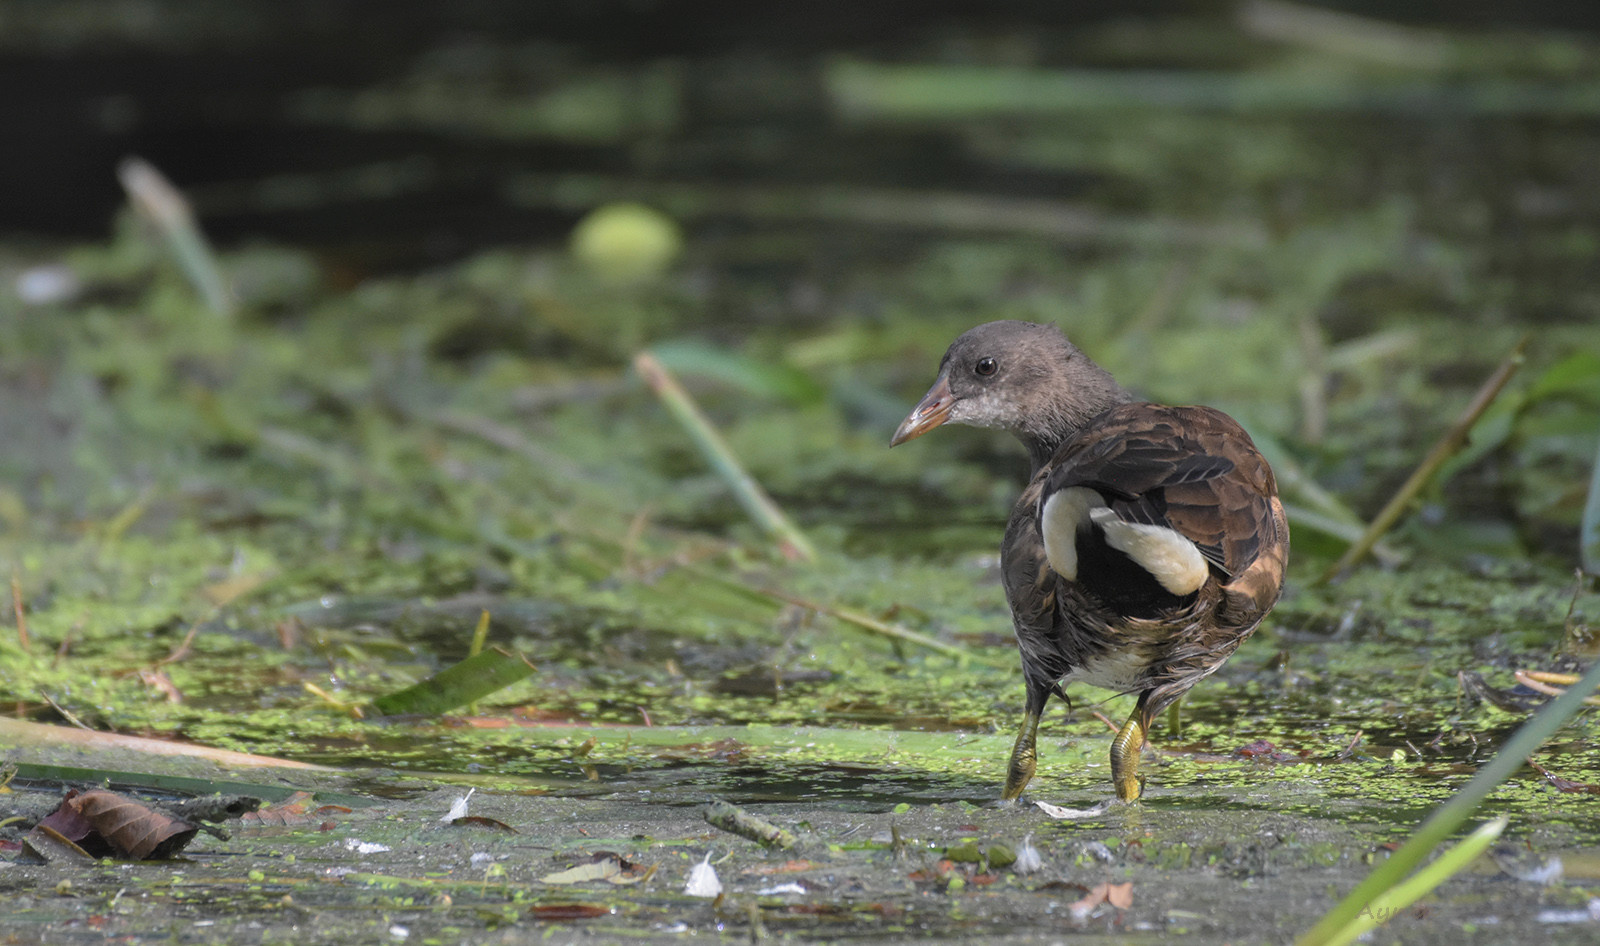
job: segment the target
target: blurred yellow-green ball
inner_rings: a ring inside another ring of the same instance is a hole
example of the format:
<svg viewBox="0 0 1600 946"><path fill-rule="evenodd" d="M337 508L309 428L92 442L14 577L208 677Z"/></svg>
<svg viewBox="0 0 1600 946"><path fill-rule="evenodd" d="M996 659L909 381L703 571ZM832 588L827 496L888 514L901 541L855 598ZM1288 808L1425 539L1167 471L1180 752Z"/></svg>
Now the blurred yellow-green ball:
<svg viewBox="0 0 1600 946"><path fill-rule="evenodd" d="M576 259L603 278L619 281L637 281L658 275L665 271L682 249L682 234L675 221L650 207L633 203L613 203L597 208L579 221L571 236L571 251Z"/></svg>

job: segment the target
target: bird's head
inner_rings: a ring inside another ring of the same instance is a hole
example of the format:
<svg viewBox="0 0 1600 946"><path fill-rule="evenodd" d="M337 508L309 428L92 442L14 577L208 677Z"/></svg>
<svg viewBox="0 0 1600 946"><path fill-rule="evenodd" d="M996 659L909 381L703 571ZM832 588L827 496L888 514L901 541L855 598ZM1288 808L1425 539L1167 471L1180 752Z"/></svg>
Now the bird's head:
<svg viewBox="0 0 1600 946"><path fill-rule="evenodd" d="M936 381L895 432L890 446L902 444L948 422L1007 430L1023 441L1037 461L1048 454L1071 433L1109 407L1131 399L1107 372L1091 361L1054 326L1018 321L997 321L980 325L959 336L944 354Z"/></svg>

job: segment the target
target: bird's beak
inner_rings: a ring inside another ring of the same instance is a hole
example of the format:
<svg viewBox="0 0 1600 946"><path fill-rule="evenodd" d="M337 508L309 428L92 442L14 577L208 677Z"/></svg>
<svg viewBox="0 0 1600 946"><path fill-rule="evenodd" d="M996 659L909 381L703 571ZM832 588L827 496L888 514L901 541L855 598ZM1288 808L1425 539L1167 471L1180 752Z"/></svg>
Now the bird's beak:
<svg viewBox="0 0 1600 946"><path fill-rule="evenodd" d="M934 384L897 429L891 441L892 447L913 439L946 422L956 401L949 386L948 377L942 373Z"/></svg>

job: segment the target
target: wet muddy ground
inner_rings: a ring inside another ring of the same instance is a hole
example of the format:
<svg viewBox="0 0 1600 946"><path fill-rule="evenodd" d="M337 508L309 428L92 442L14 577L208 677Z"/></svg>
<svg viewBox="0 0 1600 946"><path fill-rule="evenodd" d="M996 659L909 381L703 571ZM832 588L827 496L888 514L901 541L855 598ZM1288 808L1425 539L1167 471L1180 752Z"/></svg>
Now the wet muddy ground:
<svg viewBox="0 0 1600 946"><path fill-rule="evenodd" d="M442 821L464 787L382 771L349 776L179 767L183 775L259 781L280 799L296 788L319 794L272 824L231 822L227 841L201 834L179 858L157 863L102 862L85 866L6 864L0 877L7 896L6 935L14 942L498 942L947 941L970 937L1017 944L1081 941L1287 942L1363 874L1405 830L1382 803L1330 793L1319 767L1238 766L1204 790L1153 788L1144 802L1058 822L1029 805L1006 809L963 799L988 795L988 787L943 780L952 800L888 806L866 791L832 803L756 790L741 802L742 809L794 832L795 846L779 851L710 826L705 819L708 784L742 780L695 765L655 779L596 784L578 797L562 797L543 785L476 790L468 805L477 826ZM1421 903L1398 912L1379 935L1403 942L1587 942L1596 847L1581 827L1523 818L1516 839ZM709 856L723 891L717 900L685 893L692 870ZM616 878L560 883L562 873L609 857ZM1091 893L1103 884L1128 885L1126 907L1097 901ZM1536 875L1557 857L1576 875L1546 887ZM1106 793L1088 790L1051 796L1089 808ZM1039 866L1021 874L1013 857L1031 844ZM879 776L909 793L929 791L910 777ZM9 796L8 804L53 805L55 798ZM1076 761L1100 755L1102 739ZM105 761L52 755L57 762Z"/></svg>

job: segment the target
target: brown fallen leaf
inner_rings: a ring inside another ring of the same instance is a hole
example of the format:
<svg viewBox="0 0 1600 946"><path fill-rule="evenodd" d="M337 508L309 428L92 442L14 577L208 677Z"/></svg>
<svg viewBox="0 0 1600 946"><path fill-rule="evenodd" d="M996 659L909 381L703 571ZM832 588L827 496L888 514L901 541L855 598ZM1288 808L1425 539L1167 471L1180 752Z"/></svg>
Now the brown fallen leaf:
<svg viewBox="0 0 1600 946"><path fill-rule="evenodd" d="M1094 887L1081 899L1069 905L1068 909L1075 920L1084 920L1103 902L1120 910L1129 908L1132 904L1131 882L1120 884L1111 884L1107 882Z"/></svg>
<svg viewBox="0 0 1600 946"><path fill-rule="evenodd" d="M131 798L105 790L93 790L83 793L69 792L55 812L40 821L40 827L49 827L97 857L111 854L139 860L166 858L183 849L198 831L197 826L153 809Z"/></svg>
<svg viewBox="0 0 1600 946"><path fill-rule="evenodd" d="M74 798L79 794L77 790L70 790L56 809L39 821L37 827L45 827L57 833L63 838L76 844L83 841L94 833L93 826L76 805L69 805L65 802Z"/></svg>
<svg viewBox="0 0 1600 946"><path fill-rule="evenodd" d="M1282 763L1287 762L1296 762L1301 761L1294 756L1279 750L1272 742L1262 739L1241 746L1233 751L1233 755L1244 758Z"/></svg>
<svg viewBox="0 0 1600 946"><path fill-rule="evenodd" d="M645 865L627 860L614 853L603 851L591 855L590 860L567 869L539 878L542 883L554 885L567 885L602 880L618 885L634 884L649 878L656 871L656 865Z"/></svg>
<svg viewBox="0 0 1600 946"><path fill-rule="evenodd" d="M20 843L21 852L31 859L47 864L76 863L86 864L93 863L96 859L81 847L49 826L42 823L30 830Z"/></svg>
<svg viewBox="0 0 1600 946"><path fill-rule="evenodd" d="M303 823L311 819L310 804L314 797L312 793L298 790L288 798L280 802L243 815L240 820L246 823L253 823L265 826L284 826Z"/></svg>
<svg viewBox="0 0 1600 946"><path fill-rule="evenodd" d="M453 819L448 823L452 826L463 827L479 827L495 829L508 833L518 833L515 828L499 820L483 816L476 816L468 815Z"/></svg>

